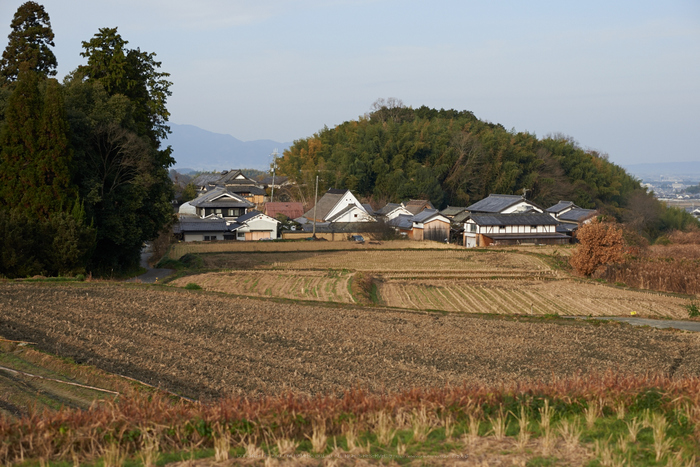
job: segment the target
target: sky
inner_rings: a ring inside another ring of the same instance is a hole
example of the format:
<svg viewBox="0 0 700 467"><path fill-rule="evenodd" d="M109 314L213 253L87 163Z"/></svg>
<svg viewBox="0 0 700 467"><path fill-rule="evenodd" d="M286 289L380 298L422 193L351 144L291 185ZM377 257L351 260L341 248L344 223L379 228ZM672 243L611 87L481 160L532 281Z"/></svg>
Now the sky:
<svg viewBox="0 0 700 467"><path fill-rule="evenodd" d="M270 139L283 142L306 138L326 126L331 127L365 114L378 98L398 97L408 106L469 110L481 119L542 136L558 132L572 137L583 147L606 153L618 165L700 160L700 0L589 0L585 2L554 0L443 1L381 0L39 0L51 17L60 79L83 62L80 42L89 40L101 27L116 27L131 47L155 53L174 84L168 105L173 123L194 125L209 131L231 135L243 141ZM22 0L0 1L0 44L4 50L12 18Z"/></svg>

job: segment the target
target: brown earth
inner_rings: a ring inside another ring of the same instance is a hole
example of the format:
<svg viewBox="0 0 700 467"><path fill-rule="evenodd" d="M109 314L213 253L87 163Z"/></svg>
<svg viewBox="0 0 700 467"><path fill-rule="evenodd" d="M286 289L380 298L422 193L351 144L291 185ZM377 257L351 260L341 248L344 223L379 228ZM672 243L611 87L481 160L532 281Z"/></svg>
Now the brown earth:
<svg viewBox="0 0 700 467"><path fill-rule="evenodd" d="M549 380L562 376L612 369L621 374L667 373L675 376L700 374L700 338L698 334L633 327L614 323L553 322L512 318L496 319L464 314L440 314L365 308L348 305L328 306L241 298L204 292L139 285L16 283L0 283L0 337L37 342L38 348L196 398L215 397L231 393L268 394L292 390L310 393L339 393L354 385L376 391L470 383L496 384L510 381Z"/></svg>

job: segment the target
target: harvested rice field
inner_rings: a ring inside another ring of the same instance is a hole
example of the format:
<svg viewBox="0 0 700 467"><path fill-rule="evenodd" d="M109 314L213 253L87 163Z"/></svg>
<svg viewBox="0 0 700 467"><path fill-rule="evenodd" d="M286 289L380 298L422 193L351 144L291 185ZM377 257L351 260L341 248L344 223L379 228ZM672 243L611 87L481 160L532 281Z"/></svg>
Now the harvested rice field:
<svg viewBox="0 0 700 467"><path fill-rule="evenodd" d="M180 288L192 282L206 290L241 295L346 303L360 302L351 292L351 283L358 272L371 276L375 287L375 304L413 310L436 310L450 312L543 315L558 314L564 316L629 316L633 314L640 317L683 319L688 317L686 308L694 297L625 288L593 281L576 279L548 264L536 248L529 251L522 249L512 251L428 250L388 250L313 252L212 254L201 256L206 268L224 270L186 276L169 283Z"/></svg>
<svg viewBox="0 0 700 467"><path fill-rule="evenodd" d="M619 374L664 374L675 377L700 376L700 334L641 328L610 322L589 322L503 317L485 317L463 313L439 314L373 307L274 301L158 286L88 283L57 284L0 282L0 336L7 339L35 342L38 350L48 352L197 399L208 399L231 394L274 394L295 391L305 394L341 394L353 385L374 392L406 390L415 387L441 387L468 383L491 384L554 380L561 377L613 369Z"/></svg>

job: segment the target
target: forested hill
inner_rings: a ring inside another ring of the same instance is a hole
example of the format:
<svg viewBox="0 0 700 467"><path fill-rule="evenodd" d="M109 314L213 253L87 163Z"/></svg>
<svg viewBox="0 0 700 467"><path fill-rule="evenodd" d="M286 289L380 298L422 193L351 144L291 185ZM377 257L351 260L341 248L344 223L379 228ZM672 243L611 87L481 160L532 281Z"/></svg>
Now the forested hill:
<svg viewBox="0 0 700 467"><path fill-rule="evenodd" d="M539 140L535 135L506 130L502 125L481 121L470 111L436 110L424 106L416 109L375 105L375 111L356 121L348 121L334 128L325 128L311 137L293 142L280 161L280 171L307 187L307 194L312 194L314 177L318 174L321 180L319 190L330 187L347 188L359 195L379 202L421 198L431 200L436 207L453 206L466 206L485 197L490 193L521 194L527 189L527 197L545 208L561 200L571 200L584 208L602 208L620 218L633 196L647 198L638 181L597 152L582 149L569 137L547 137Z"/></svg>

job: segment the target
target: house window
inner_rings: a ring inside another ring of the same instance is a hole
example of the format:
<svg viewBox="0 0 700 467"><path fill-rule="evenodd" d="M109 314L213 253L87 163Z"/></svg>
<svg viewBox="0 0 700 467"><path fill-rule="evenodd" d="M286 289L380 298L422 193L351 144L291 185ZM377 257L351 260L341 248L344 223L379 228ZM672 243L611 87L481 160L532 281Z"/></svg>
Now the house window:
<svg viewBox="0 0 700 467"><path fill-rule="evenodd" d="M215 210L216 214L220 214L218 215L222 214L222 210L218 208L216 209Z"/></svg>
<svg viewBox="0 0 700 467"><path fill-rule="evenodd" d="M502 225L500 226L499 227L499 232L505 232L506 228L507 227Z"/></svg>
<svg viewBox="0 0 700 467"><path fill-rule="evenodd" d="M468 224L468 231L471 232L476 232L477 230L477 225L475 224Z"/></svg>
<svg viewBox="0 0 700 467"><path fill-rule="evenodd" d="M538 225L537 227L537 225L533 225L532 227L531 225L531 232L536 232L537 230Z"/></svg>

